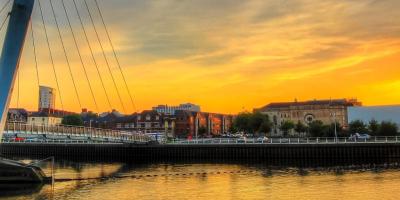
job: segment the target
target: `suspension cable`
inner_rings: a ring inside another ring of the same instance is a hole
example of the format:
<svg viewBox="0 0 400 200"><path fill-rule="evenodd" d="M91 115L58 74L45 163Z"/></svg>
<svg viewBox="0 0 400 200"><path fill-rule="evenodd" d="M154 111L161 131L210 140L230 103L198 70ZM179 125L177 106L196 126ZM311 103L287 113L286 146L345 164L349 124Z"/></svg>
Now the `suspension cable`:
<svg viewBox="0 0 400 200"><path fill-rule="evenodd" d="M11 1L12 0L8 0L1 8L0 11L0 15L3 11L8 5Z"/></svg>
<svg viewBox="0 0 400 200"><path fill-rule="evenodd" d="M76 47L79 57L85 76L87 82L89 86L90 92L94 102L96 109L96 110L99 114L99 109L94 93L91 82L88 75L85 63L83 62L83 58L81 54L77 40L74 32L72 28L70 17L67 12L65 5L64 0L61 0L63 9L66 16L66 17L70 31L71 31L75 47Z"/></svg>
<svg viewBox="0 0 400 200"><path fill-rule="evenodd" d="M39 89L40 83L39 74L38 63L37 58L36 45L35 40L33 27L32 22L32 20L30 24L31 30L32 43L34 56L35 63L36 75L38 87Z"/></svg>
<svg viewBox="0 0 400 200"><path fill-rule="evenodd" d="M103 89L105 93L107 100L108 103L111 110L112 110L112 106L110 101L109 96L105 87L105 85L103 79L99 70L99 67L94 55L93 50L91 46L90 41L89 41L87 33L83 23L81 15L80 15L78 7L75 1L76 0L73 0L73 3L77 12L77 15L81 25L87 43L95 66Z"/></svg>
<svg viewBox="0 0 400 200"><path fill-rule="evenodd" d="M95 2L95 4L100 16L100 18L105 29L106 34L112 49L114 57L116 61L124 83L128 94L133 108L136 112L136 107L134 102L133 97L129 88L124 74L118 57L117 55L113 44L107 27L102 13L99 5L97 1L98 0L94 0Z"/></svg>
<svg viewBox="0 0 400 200"><path fill-rule="evenodd" d="M61 42L64 54L69 71L70 76L74 87L75 93L77 97L78 102L81 110L82 110L82 106L81 101L77 88L75 79L73 75L71 67L67 53L64 43L64 41L62 37L59 25L55 12L54 7L52 1L53 0L49 0L51 7L54 19L55 19L55 21L58 33L59 38Z"/></svg>
<svg viewBox="0 0 400 200"><path fill-rule="evenodd" d="M83 0L86 8L89 14L89 16L90 20L95 32L97 39L98 42L101 48L103 56L105 60L108 70L108 71L110 74L115 88L124 113L126 113L126 110L120 94L120 92L116 83L114 76L110 67L110 65L108 59L104 50L104 48L99 36L97 29L94 22L93 17L91 13L87 3L86 0Z"/></svg>
<svg viewBox="0 0 400 200"><path fill-rule="evenodd" d="M19 108L19 104L20 94L20 69L18 69L17 74L17 86L18 84L17 91L17 108Z"/></svg>
<svg viewBox="0 0 400 200"><path fill-rule="evenodd" d="M47 30L45 23L42 6L41 5L40 0L38 0L39 7L40 9L40 13L42 21L43 26L45 33L47 45L49 51L51 63L52 65L53 71L55 78L58 92L60 96L60 99L62 110L64 110L63 99L62 101L61 91L59 85L58 77L57 76L54 62L53 55L51 49L48 35Z"/></svg>
<svg viewBox="0 0 400 200"><path fill-rule="evenodd" d="M10 16L10 14L7 14L6 18L5 18L1 24L0 28L0 32L2 30L7 21L7 20Z"/></svg>

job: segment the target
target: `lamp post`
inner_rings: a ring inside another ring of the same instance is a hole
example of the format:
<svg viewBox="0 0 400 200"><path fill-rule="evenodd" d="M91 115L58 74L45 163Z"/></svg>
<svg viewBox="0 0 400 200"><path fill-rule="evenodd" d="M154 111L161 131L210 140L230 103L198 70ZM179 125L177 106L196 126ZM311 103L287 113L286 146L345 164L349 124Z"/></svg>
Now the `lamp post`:
<svg viewBox="0 0 400 200"><path fill-rule="evenodd" d="M338 140L337 131L337 126L336 113L334 112L330 114L333 116L334 120L334 130L335 138L335 142L339 142L336 140Z"/></svg>

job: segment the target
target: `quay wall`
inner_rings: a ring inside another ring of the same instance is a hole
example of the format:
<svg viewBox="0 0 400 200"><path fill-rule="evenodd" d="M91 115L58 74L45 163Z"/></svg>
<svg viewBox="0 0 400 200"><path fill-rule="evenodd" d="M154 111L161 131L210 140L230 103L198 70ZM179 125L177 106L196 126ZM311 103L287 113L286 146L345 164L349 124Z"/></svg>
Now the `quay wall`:
<svg viewBox="0 0 400 200"><path fill-rule="evenodd" d="M266 163L274 165L328 166L345 165L356 165L395 164L400 163L400 144L393 143L391 144L360 143L356 144L289 144L269 145L261 144L219 145L137 145L111 144L0 144L0 151L3 157L16 158L42 159L53 155L57 159L62 159L93 162L97 161L108 162L153 163L156 162L184 162L188 163L195 162L213 162L220 163L239 162Z"/></svg>

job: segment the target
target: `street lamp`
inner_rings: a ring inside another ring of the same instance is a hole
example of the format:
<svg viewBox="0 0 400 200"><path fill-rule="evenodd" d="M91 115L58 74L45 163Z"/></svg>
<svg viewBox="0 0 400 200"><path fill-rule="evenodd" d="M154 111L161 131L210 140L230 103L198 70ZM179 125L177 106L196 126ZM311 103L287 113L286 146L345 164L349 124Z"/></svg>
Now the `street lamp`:
<svg viewBox="0 0 400 200"><path fill-rule="evenodd" d="M339 142L336 140L338 140L337 131L337 126L336 113L334 112L330 114L334 117L334 128L335 138L335 142Z"/></svg>

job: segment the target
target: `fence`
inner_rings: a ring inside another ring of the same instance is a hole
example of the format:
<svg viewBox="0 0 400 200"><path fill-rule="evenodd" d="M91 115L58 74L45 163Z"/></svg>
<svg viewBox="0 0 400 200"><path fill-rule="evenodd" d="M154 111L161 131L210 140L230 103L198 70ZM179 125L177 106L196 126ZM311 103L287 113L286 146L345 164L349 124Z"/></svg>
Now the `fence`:
<svg viewBox="0 0 400 200"><path fill-rule="evenodd" d="M362 143L400 143L400 137L396 136L390 137L380 137L358 138L348 138L342 137L336 138L332 137L314 138L206 138L202 139L182 140L172 140L167 144L194 144L192 145L201 144L263 144L267 145L280 144L331 144Z"/></svg>
<svg viewBox="0 0 400 200"><path fill-rule="evenodd" d="M97 139L101 139L116 140L124 142L148 142L152 140L151 137L144 134L124 131L103 129L86 127L71 126L61 125L37 125L21 123L7 123L5 127L4 133L7 135L14 135L18 137L18 135L41 136L48 138L54 136L66 136L70 138L72 137L81 138L85 138L89 140Z"/></svg>

